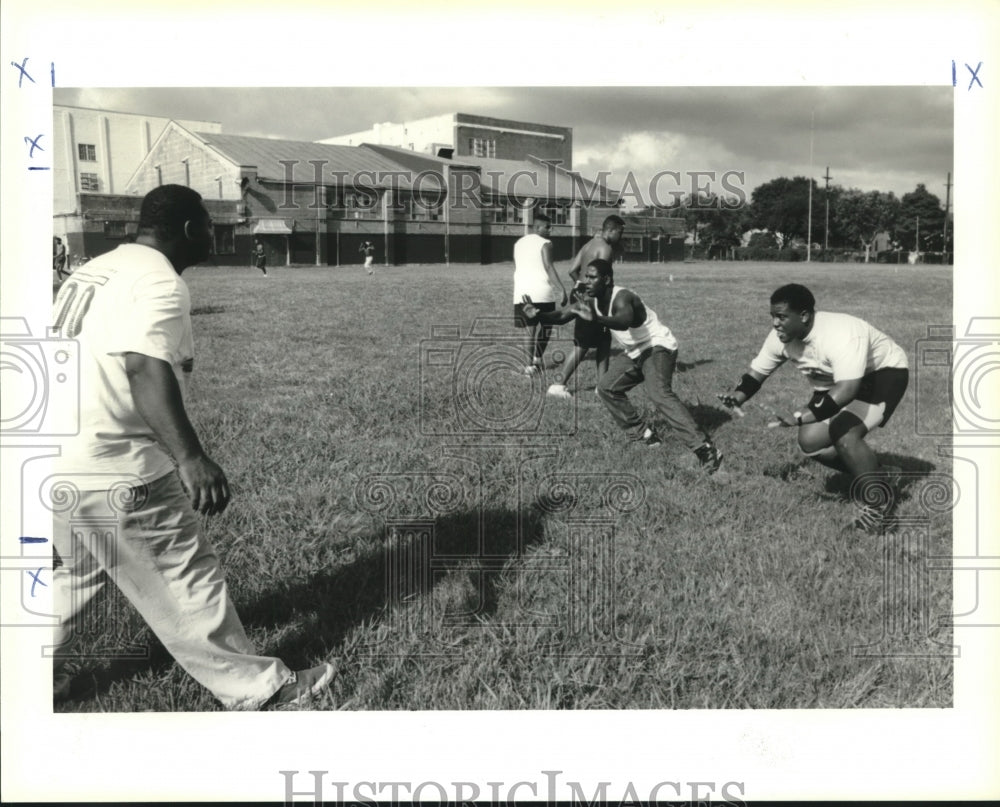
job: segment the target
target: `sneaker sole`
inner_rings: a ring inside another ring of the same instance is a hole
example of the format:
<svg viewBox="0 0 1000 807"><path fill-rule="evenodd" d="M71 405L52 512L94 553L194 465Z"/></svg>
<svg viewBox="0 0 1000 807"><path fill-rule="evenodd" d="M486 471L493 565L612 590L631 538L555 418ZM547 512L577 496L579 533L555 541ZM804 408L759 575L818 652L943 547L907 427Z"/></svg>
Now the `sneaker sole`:
<svg viewBox="0 0 1000 807"><path fill-rule="evenodd" d="M284 702L275 702L272 707L278 709L306 705L328 688L330 684L336 676L338 667L328 662L324 664L326 668L323 674L311 685L307 691L300 693L295 699Z"/></svg>

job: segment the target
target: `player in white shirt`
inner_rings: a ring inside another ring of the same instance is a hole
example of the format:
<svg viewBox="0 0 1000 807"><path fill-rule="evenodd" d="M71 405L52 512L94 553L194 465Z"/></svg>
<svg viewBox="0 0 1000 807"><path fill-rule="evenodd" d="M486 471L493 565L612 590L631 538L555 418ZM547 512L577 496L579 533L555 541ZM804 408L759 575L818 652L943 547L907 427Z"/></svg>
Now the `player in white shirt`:
<svg viewBox="0 0 1000 807"><path fill-rule="evenodd" d="M772 425L798 428L798 445L806 455L828 467L849 474L861 483L854 488L860 502L874 501L881 497L866 495L866 484L884 484L900 469L881 465L865 439L871 430L886 425L908 386L908 362L905 352L893 340L863 320L846 314L816 311L814 295L803 285L789 284L774 291L769 302L773 329L734 391L718 396L727 407L739 406L746 402L774 371L789 360L810 380L814 393L809 403L788 416L777 416ZM854 525L870 532L880 532L888 525L892 496L884 507L862 506L862 515Z"/></svg>
<svg viewBox="0 0 1000 807"><path fill-rule="evenodd" d="M280 659L257 654L232 604L218 558L196 513L221 514L229 504L230 490L223 470L208 456L186 414L183 401L184 378L194 365L189 293L180 273L210 256L213 239L211 220L199 194L184 186L164 184L143 198L136 241L91 261L64 283L54 304L55 324L60 336L77 340L80 359L80 433L67 440L56 463L61 488L74 490L70 507L54 507L54 545L59 559L53 574L53 601L57 616L54 696L57 701L73 696L72 660L78 619L109 577L134 606L177 662L229 709L250 709L303 702L327 686L335 671L328 663L295 674Z"/></svg>
<svg viewBox="0 0 1000 807"><path fill-rule="evenodd" d="M513 289L514 321L515 327L529 329L528 351L531 361L524 371L528 376L538 373L542 370L543 355L551 336L551 327L540 324L537 318L525 314L522 298L527 297L533 302L535 309L545 312L553 311L558 303L565 304L567 297L565 288L552 263L552 245L548 237L551 231L551 219L543 213L535 212L533 223L533 233L522 237L515 244L513 254L515 268Z"/></svg>

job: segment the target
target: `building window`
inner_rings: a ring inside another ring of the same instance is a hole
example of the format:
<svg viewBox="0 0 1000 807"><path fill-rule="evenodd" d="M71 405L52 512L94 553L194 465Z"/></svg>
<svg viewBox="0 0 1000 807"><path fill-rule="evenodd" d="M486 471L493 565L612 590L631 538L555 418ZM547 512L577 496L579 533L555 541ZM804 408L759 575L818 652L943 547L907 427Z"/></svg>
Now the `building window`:
<svg viewBox="0 0 1000 807"><path fill-rule="evenodd" d="M494 223L513 223L522 224L530 220L533 206L530 202L527 206L522 206L513 202L509 199L495 200L487 205L492 214L489 218Z"/></svg>
<svg viewBox="0 0 1000 807"><path fill-rule="evenodd" d="M229 225L213 224L214 240L214 253L217 255L228 255L235 254L236 250L235 245L235 225Z"/></svg>
<svg viewBox="0 0 1000 807"><path fill-rule="evenodd" d="M79 161L96 161L96 150L95 145L80 143L78 146Z"/></svg>
<svg viewBox="0 0 1000 807"><path fill-rule="evenodd" d="M643 236L626 236L622 239L623 243L623 251L626 253L639 253L643 252Z"/></svg>
<svg viewBox="0 0 1000 807"><path fill-rule="evenodd" d="M546 215L550 218L552 225L564 225L569 223L569 207L565 205L551 204L539 206L538 211Z"/></svg>
<svg viewBox="0 0 1000 807"><path fill-rule="evenodd" d="M512 206L509 201L495 199L491 199L488 204L488 209L492 212L488 219L495 223L501 224L513 221L513 215Z"/></svg>
<svg viewBox="0 0 1000 807"><path fill-rule="evenodd" d="M81 192L99 192L99 179L97 173L80 173L80 188Z"/></svg>
<svg viewBox="0 0 1000 807"><path fill-rule="evenodd" d="M406 217L410 220L419 221L437 221L442 220L444 197L437 194L423 194L418 197L408 196L402 201Z"/></svg>
<svg viewBox="0 0 1000 807"><path fill-rule="evenodd" d="M125 239L128 235L125 221L104 221L104 237L110 239Z"/></svg>
<svg viewBox="0 0 1000 807"><path fill-rule="evenodd" d="M474 138L469 138L469 151L472 156L494 158L496 157L496 140L476 137Z"/></svg>
<svg viewBox="0 0 1000 807"><path fill-rule="evenodd" d="M344 214L347 218L364 219L380 219L380 201L376 191L372 190L364 191L344 191L340 207L344 208Z"/></svg>

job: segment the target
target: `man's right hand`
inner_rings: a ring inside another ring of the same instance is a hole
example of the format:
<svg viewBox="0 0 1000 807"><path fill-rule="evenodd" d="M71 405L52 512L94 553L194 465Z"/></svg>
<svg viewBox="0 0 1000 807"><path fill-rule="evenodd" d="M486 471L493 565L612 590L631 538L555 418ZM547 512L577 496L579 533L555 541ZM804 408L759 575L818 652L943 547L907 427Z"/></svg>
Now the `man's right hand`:
<svg viewBox="0 0 1000 807"><path fill-rule="evenodd" d="M736 391L717 395L716 397L728 408L740 407L747 400L747 396L742 392Z"/></svg>
<svg viewBox="0 0 1000 807"><path fill-rule="evenodd" d="M222 468L204 454L178 463L178 472L191 500L193 509L205 515L213 515L221 513L225 510L231 497L228 482Z"/></svg>
<svg viewBox="0 0 1000 807"><path fill-rule="evenodd" d="M570 308L574 315L580 319L589 322L593 322L595 318L593 309L591 307L587 302L582 300L573 303Z"/></svg>

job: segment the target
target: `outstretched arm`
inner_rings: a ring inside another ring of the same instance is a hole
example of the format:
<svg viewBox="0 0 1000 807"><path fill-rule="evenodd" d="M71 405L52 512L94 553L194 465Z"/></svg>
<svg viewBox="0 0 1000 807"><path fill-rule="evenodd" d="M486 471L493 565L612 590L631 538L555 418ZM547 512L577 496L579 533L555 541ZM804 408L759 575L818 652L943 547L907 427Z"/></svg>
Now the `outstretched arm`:
<svg viewBox="0 0 1000 807"><path fill-rule="evenodd" d="M636 325L637 321L646 318L638 316L641 302L634 294L623 289L615 298L609 316L605 316L593 311L593 320L613 330L625 330Z"/></svg>
<svg viewBox="0 0 1000 807"><path fill-rule="evenodd" d="M558 308L550 312L539 311L532 303L528 295L523 295L522 299L524 304L523 311L526 317L547 325L557 325L566 323L575 318L585 318L586 305L581 303L575 303Z"/></svg>
<svg viewBox="0 0 1000 807"><path fill-rule="evenodd" d="M716 396L724 405L730 408L738 408L757 392L768 376L750 368L749 372L745 373L736 387L732 392L720 394Z"/></svg>

